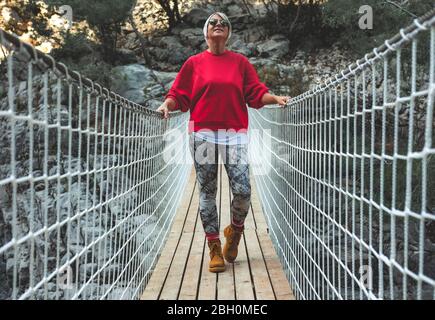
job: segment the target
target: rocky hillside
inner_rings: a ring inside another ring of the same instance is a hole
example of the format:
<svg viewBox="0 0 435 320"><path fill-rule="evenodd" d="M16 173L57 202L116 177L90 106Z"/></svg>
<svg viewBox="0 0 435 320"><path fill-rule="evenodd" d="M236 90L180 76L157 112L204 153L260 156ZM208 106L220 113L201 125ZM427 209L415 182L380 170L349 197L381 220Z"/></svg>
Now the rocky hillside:
<svg viewBox="0 0 435 320"><path fill-rule="evenodd" d="M320 83L322 79L326 78L341 70L353 60L351 54L335 46L309 53L294 49L284 35L278 34L267 37L265 27L255 23L267 12L260 2L247 8L242 1L227 0L219 2L197 1L194 7L192 1L181 1L180 10L183 16L183 23L178 25L169 32L165 32L166 28L166 22L159 7L148 1L139 1L135 14L137 27L143 35L142 39L152 64L147 66L142 56L141 44L131 25L127 24L123 30L120 44L126 52L134 53L137 58L137 63L116 67L114 74L114 90L134 101L142 104L146 102L152 108L156 108L162 101L163 95L170 87L180 67L188 57L202 51L207 48L202 32L203 24L211 12L222 10L229 16L233 26L233 33L228 45L229 49L247 56L256 68L261 79L274 93L294 96L303 92Z"/></svg>
<svg viewBox="0 0 435 320"><path fill-rule="evenodd" d="M0 2L0 28L6 31L11 32L19 36L21 40L29 43L39 50L45 53L50 53L53 49L61 46L64 38L64 33L69 26L68 20L63 17L61 11L50 10L46 4L42 1L38 1L34 4L28 0L9 0ZM89 30L85 21L81 21L73 24L71 27L71 32L85 32L89 38L94 38L93 32ZM3 52L0 52L0 58L3 58Z"/></svg>
<svg viewBox="0 0 435 320"><path fill-rule="evenodd" d="M350 53L335 46L313 52L308 52L292 49L292 45L282 33L268 36L264 27L257 22L268 13L262 1L244 1L226 0L222 1L190 0L180 1L180 12L184 21L167 32L167 18L163 10L155 1L139 0L133 12L135 26L127 22L123 28L118 40L118 50L121 57L110 72L110 65L104 72L110 80L103 84L120 94L140 104L145 104L151 108L157 108L166 92L170 87L179 69L187 58L206 49L206 45L202 33L202 25L211 12L222 11L228 15L233 25L233 33L228 45L228 49L244 54L254 64L261 79L274 93L294 96L309 89L334 73L341 70L353 60ZM31 7L28 0L9 0L0 6L0 27L5 30L16 33L22 40L31 44L45 53L51 53L54 48L62 47L68 22L54 10L49 10L43 2L37 2L37 7ZM73 69L82 65L89 67L91 62L100 60L98 51L77 54L75 63L71 65L70 61L63 61ZM74 21L71 33L84 33L93 43L96 37L85 22ZM79 71L92 78L96 73L84 69Z"/></svg>

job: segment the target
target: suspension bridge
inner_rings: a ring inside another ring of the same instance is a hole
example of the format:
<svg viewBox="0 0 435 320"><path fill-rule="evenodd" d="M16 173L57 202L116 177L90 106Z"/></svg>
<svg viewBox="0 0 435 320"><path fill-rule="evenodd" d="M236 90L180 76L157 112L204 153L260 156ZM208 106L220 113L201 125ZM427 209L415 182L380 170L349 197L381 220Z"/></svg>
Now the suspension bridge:
<svg viewBox="0 0 435 320"><path fill-rule="evenodd" d="M241 243L240 257L221 274L207 273L208 252L198 213L198 192L188 146L187 113L174 112L167 121L154 111L134 103L75 72L11 34L0 29L0 42L7 55L1 64L0 109L0 299L359 299L435 299L435 139L433 114L435 93L435 15L433 11L420 18L349 67L313 89L292 99L285 108L269 107L249 111L250 123L249 143L253 187L252 204ZM217 201L221 227L228 224L231 193L225 172L220 165Z"/></svg>

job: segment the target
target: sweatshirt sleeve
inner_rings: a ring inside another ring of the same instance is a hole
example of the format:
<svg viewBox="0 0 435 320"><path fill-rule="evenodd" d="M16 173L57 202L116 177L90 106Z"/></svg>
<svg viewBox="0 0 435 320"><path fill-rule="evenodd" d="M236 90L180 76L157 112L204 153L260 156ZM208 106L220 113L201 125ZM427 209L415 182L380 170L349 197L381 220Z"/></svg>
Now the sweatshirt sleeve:
<svg viewBox="0 0 435 320"><path fill-rule="evenodd" d="M256 71L253 65L249 61L248 59L245 59L244 78L244 85L243 89L244 95L245 100L249 107L258 109L264 106L261 101L262 98L265 93L269 92L269 90L264 83L260 82Z"/></svg>
<svg viewBox="0 0 435 320"><path fill-rule="evenodd" d="M164 97L165 99L169 97L176 101L176 105L175 110L180 110L183 112L187 112L190 108L191 96L193 81L193 66L190 57L183 65L178 73L172 86L168 92Z"/></svg>

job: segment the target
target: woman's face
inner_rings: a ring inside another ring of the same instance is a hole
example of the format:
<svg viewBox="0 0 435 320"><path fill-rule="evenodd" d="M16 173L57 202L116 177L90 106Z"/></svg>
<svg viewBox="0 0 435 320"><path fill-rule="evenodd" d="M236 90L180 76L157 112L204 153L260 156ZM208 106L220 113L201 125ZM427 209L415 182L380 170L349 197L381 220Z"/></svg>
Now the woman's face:
<svg viewBox="0 0 435 320"><path fill-rule="evenodd" d="M221 39L225 40L228 38L229 34L229 27L228 25L224 26L222 24L223 18L216 14L211 17L210 21L215 20L217 20L217 25L216 23L213 27L213 24L209 22L208 27L208 36L209 40L216 40Z"/></svg>

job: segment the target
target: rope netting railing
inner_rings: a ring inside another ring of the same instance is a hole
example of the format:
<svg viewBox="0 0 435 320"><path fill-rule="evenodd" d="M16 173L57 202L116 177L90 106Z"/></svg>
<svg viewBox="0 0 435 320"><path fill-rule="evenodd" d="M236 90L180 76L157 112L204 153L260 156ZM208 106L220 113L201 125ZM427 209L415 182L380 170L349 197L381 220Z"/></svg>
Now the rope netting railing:
<svg viewBox="0 0 435 320"><path fill-rule="evenodd" d="M270 234L289 281L298 299L435 299L435 137L433 112L435 91L435 12L432 11L392 38L341 73L312 90L293 99L287 108L262 108L259 112L250 110L251 130L261 132L251 138L250 152L257 165L253 167L256 184L269 227Z"/></svg>
<svg viewBox="0 0 435 320"><path fill-rule="evenodd" d="M185 161L188 150L187 134L176 134L187 130L187 113L174 113L168 121L163 121L156 112L131 102L58 63L53 58L38 51L0 29L0 42L8 57L0 63L0 254L0 299L137 299L141 295L159 255L179 204L191 165Z"/></svg>

